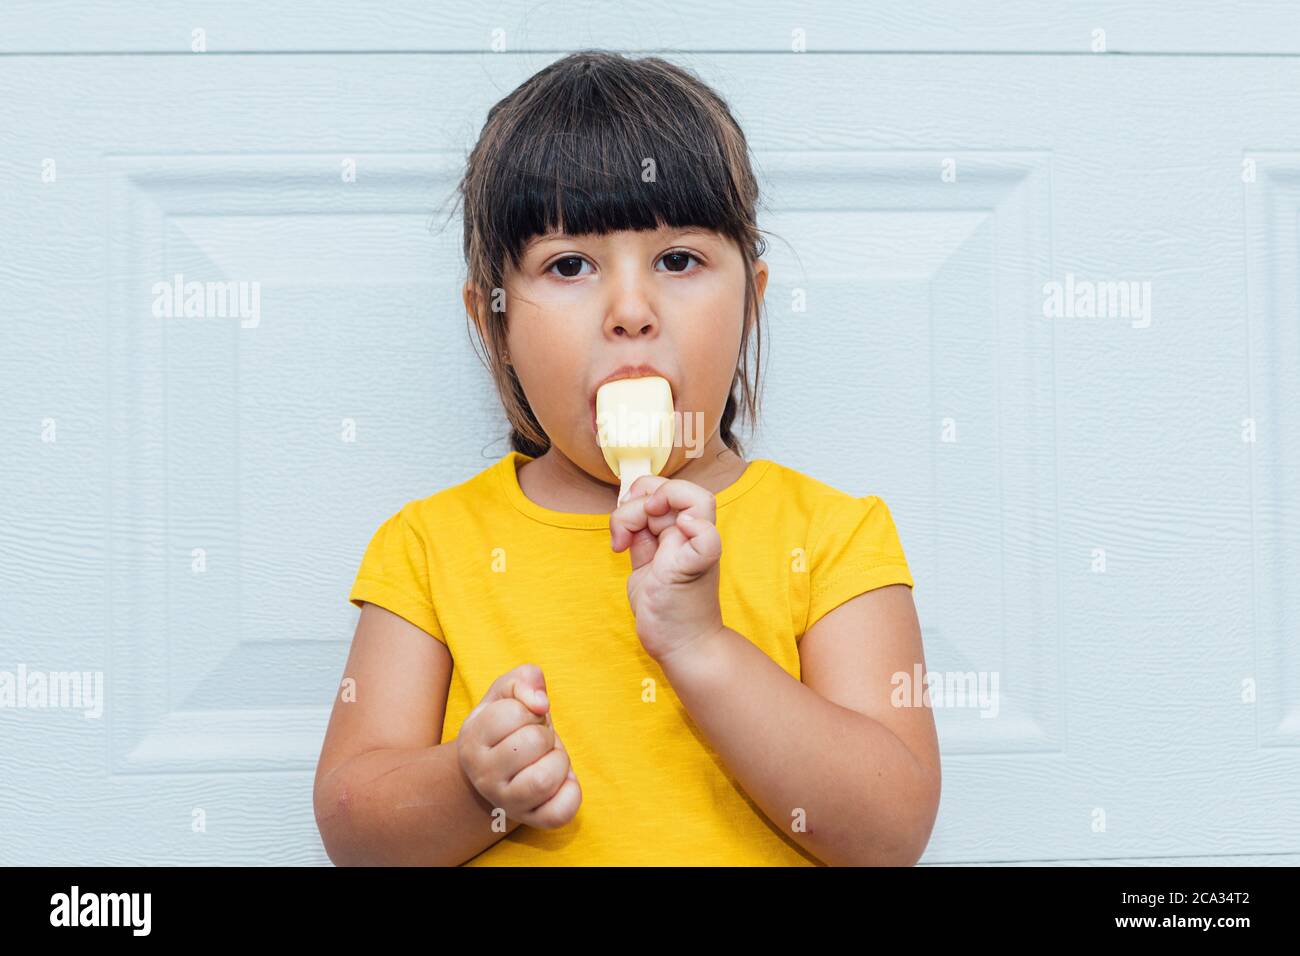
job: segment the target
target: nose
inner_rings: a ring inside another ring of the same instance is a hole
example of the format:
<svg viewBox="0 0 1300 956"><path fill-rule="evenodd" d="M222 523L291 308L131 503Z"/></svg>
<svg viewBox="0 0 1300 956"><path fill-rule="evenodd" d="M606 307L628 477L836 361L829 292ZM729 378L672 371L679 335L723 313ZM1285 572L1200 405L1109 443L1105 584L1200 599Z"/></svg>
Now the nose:
<svg viewBox="0 0 1300 956"><path fill-rule="evenodd" d="M639 337L649 335L656 328L657 324L652 318L643 322L635 319L615 319L612 323L613 335Z"/></svg>
<svg viewBox="0 0 1300 956"><path fill-rule="evenodd" d="M629 278L617 285L617 290L610 306L606 322L606 333L617 337L640 337L656 334L659 322L639 278Z"/></svg>

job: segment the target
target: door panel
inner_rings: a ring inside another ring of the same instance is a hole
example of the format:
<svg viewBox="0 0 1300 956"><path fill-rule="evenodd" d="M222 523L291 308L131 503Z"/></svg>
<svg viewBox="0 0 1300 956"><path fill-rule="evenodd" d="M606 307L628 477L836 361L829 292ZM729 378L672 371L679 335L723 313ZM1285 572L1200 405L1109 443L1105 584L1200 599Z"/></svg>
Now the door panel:
<svg viewBox="0 0 1300 956"><path fill-rule="evenodd" d="M727 96L755 151L770 236L763 424L749 451L890 504L912 566L930 673L983 682L991 700L942 698L936 712L944 754L944 801L925 862L1254 857L1300 853L1300 664L1296 657L1300 434L1288 421L1300 398L1300 125L1300 65L1289 57L792 54L774 50L677 56ZM0 708L0 730L15 798L0 803L4 863L327 863L311 816L312 771L357 614L345 598L368 535L403 502L465 479L505 453L506 424L465 330L459 219L449 215L464 157L492 102L560 53L34 56L0 58L0 217L5 235L0 332L0 669L102 673L103 717L68 709ZM1150 282L1148 314L1046 315L1047 288L1116 287ZM203 314L158 315L177 277L203 284ZM392 25L357 21L351 46L384 48ZM68 32L27 32L37 53ZM788 36L784 17L767 10L756 21Z"/></svg>

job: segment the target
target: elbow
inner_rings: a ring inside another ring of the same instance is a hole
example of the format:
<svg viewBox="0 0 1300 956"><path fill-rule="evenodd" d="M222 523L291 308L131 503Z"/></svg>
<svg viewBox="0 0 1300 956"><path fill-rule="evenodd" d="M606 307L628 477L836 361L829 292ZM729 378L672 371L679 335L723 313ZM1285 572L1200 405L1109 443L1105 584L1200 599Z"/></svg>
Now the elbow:
<svg viewBox="0 0 1300 956"><path fill-rule="evenodd" d="M928 846L937 816L941 793L941 771L936 763L933 767L925 768L915 789L908 799L913 811L909 816L907 825L904 829L904 837L894 849L891 855L893 859L885 865L910 867L917 864Z"/></svg>
<svg viewBox="0 0 1300 956"><path fill-rule="evenodd" d="M923 768L912 785L898 793L898 806L906 809L891 826L888 834L872 833L843 864L852 866L911 867L918 863L928 846L937 816L941 791L941 774L937 765L931 768Z"/></svg>
<svg viewBox="0 0 1300 956"><path fill-rule="evenodd" d="M353 794L346 776L333 772L317 782L313 792L313 806L316 823L323 847L330 861L336 866L347 866L362 865L363 861L359 860L354 853L355 843L351 836Z"/></svg>

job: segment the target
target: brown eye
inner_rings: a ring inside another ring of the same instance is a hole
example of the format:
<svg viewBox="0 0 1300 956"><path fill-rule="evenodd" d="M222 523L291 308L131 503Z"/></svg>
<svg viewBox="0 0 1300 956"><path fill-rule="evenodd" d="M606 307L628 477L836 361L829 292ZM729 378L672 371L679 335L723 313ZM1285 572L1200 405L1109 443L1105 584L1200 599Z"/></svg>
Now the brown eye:
<svg viewBox="0 0 1300 956"><path fill-rule="evenodd" d="M582 273L573 270L580 269L581 264L587 261L579 256L566 256L557 260L549 267L548 271L559 268L561 277L570 278L576 277Z"/></svg>
<svg viewBox="0 0 1300 956"><path fill-rule="evenodd" d="M693 254L683 251L667 252L660 260L670 264L668 271L677 272L682 272L687 271L689 260L695 259L699 261Z"/></svg>

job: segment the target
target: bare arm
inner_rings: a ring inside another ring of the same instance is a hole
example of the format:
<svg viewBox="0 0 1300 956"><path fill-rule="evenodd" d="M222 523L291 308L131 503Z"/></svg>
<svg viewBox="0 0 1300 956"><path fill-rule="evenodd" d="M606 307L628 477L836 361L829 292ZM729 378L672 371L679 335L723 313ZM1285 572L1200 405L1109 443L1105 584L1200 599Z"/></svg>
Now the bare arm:
<svg viewBox="0 0 1300 956"><path fill-rule="evenodd" d="M930 706L893 706L893 675L924 667L921 636L910 588L900 583L865 592L827 613L803 636L800 647L803 682L796 680L742 634L727 627L659 661L688 713L763 812L805 849L831 865L913 865L925 850L937 813L941 782L938 742Z"/></svg>
<svg viewBox="0 0 1300 956"><path fill-rule="evenodd" d="M360 616L339 694L333 708L315 778L314 803L316 819L327 854L336 865L461 865L522 825L498 812L496 827L491 807L461 770L455 740L440 742L453 660L445 644L386 609L366 603Z"/></svg>

